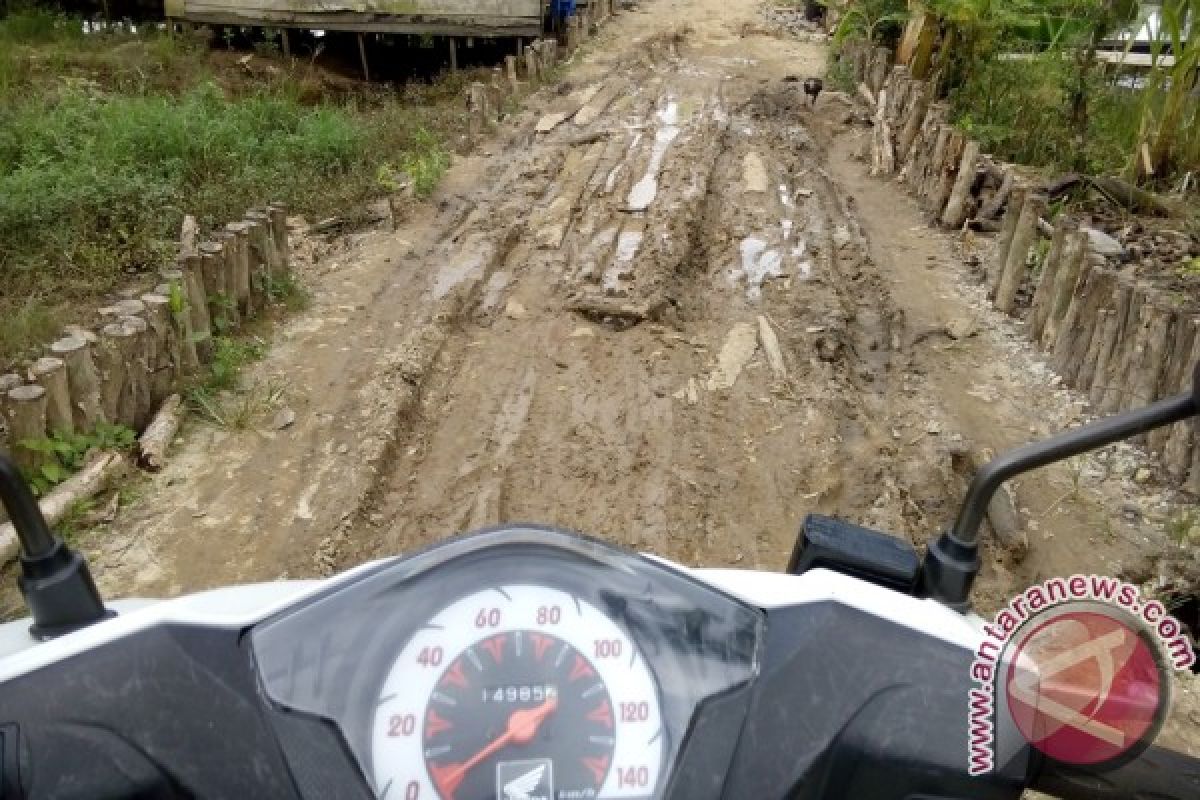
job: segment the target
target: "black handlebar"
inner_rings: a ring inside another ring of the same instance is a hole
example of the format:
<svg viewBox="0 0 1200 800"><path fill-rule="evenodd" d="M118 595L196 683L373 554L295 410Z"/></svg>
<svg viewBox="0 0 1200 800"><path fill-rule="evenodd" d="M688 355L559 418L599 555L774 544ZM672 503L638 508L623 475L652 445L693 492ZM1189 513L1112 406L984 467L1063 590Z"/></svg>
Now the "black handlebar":
<svg viewBox="0 0 1200 800"><path fill-rule="evenodd" d="M1041 766L1031 788L1065 800L1195 800L1200 797L1200 759L1153 745L1138 758L1115 770L1104 772L1091 771L1046 760Z"/></svg>

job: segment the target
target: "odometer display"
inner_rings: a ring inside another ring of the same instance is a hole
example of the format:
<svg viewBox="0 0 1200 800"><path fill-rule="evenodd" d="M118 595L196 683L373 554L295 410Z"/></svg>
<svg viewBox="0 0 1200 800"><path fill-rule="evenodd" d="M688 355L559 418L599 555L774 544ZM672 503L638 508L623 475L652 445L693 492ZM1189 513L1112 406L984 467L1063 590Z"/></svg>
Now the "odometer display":
<svg viewBox="0 0 1200 800"><path fill-rule="evenodd" d="M372 754L376 791L380 797L412 800L572 800L651 797L658 783L665 739L655 683L633 640L596 608L567 593L539 586L517 585L485 590L464 598L441 611L415 634L400 652L381 689L374 721Z"/></svg>

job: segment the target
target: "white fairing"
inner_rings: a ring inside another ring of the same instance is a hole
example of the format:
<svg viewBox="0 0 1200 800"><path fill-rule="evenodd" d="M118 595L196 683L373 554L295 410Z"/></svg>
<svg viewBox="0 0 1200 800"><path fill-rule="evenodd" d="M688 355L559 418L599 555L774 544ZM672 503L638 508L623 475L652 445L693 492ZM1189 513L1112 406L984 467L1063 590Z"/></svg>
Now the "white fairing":
<svg viewBox="0 0 1200 800"><path fill-rule="evenodd" d="M113 619L46 643L37 643L28 633L28 619L0 626L0 682L148 628L165 623L227 629L246 628L324 588L341 582L374 565L366 564L327 581L292 581L234 587L182 597L130 610L125 609ZM932 601L905 596L855 578L820 569L798 576L777 573L715 569L689 569L656 557L658 561L756 607L768 609L832 601L973 651L983 638L977 621Z"/></svg>

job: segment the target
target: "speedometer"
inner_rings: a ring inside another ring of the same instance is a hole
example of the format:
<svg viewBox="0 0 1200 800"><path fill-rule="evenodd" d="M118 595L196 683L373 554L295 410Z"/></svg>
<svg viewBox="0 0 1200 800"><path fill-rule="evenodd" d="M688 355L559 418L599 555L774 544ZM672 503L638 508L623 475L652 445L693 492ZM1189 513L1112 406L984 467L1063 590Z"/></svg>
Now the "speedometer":
<svg viewBox="0 0 1200 800"><path fill-rule="evenodd" d="M376 792L382 798L405 800L597 800L651 797L659 782L666 739L655 681L634 640L600 610L567 592L535 585L507 585L468 595L434 615L403 647L383 682L374 715L371 746Z"/></svg>

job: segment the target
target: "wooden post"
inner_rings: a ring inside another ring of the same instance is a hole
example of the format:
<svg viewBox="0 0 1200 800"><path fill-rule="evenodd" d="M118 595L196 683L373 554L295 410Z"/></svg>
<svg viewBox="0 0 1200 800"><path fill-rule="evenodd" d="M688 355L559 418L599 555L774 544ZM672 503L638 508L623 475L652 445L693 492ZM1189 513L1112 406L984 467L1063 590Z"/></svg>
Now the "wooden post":
<svg viewBox="0 0 1200 800"><path fill-rule="evenodd" d="M928 160L924 172L924 180L919 193L920 204L923 209L929 210L939 187L941 183L941 166L945 159L947 150L955 133L953 126L947 123L940 123L933 151Z"/></svg>
<svg viewBox="0 0 1200 800"><path fill-rule="evenodd" d="M2 408L9 434L12 459L19 468L34 474L43 466L51 462L53 456L24 446L23 442L43 440L46 436L46 392L42 386L31 384L16 387L8 391Z"/></svg>
<svg viewBox="0 0 1200 800"><path fill-rule="evenodd" d="M1082 391L1089 391L1092 385L1097 367L1101 362L1101 352L1105 345L1108 330L1113 329L1115 322L1115 311L1105 308L1097 311L1097 316L1088 348L1076 377L1076 387ZM1103 360L1107 364L1107 354Z"/></svg>
<svg viewBox="0 0 1200 800"><path fill-rule="evenodd" d="M0 374L0 424L0 445L0 452L11 453L12 447L11 441L8 437L5 409L7 404L7 393L12 389L22 385L22 377L15 373ZM0 509L0 519L7 519L1 507Z"/></svg>
<svg viewBox="0 0 1200 800"><path fill-rule="evenodd" d="M1081 377L1079 384L1080 390L1088 391L1090 401L1093 407L1097 407L1104 394L1108 373L1116 344L1118 316L1116 309L1104 309L1098 325L1100 341L1097 350L1095 361L1091 368L1091 380L1090 384L1085 385Z"/></svg>
<svg viewBox="0 0 1200 800"><path fill-rule="evenodd" d="M581 42L580 27L580 22L577 16L571 15L567 20L567 48L568 54L574 54Z"/></svg>
<svg viewBox="0 0 1200 800"><path fill-rule="evenodd" d="M1150 404L1159 398L1159 386L1167 365L1167 346L1172 333L1171 324L1173 320L1173 313L1158 296L1149 296L1142 306L1142 322L1140 334L1135 344L1135 351L1127 381L1130 387L1129 399L1122 405L1124 409Z"/></svg>
<svg viewBox="0 0 1200 800"><path fill-rule="evenodd" d="M1088 245L1087 235L1077 230L1066 235L1054 283L1047 298L1048 308L1040 336L1040 346L1042 350L1051 350L1056 342L1060 324L1066 315L1082 269L1087 259Z"/></svg>
<svg viewBox="0 0 1200 800"><path fill-rule="evenodd" d="M524 49L524 53L526 76L526 80L532 84L536 84L539 79L538 57L536 51L532 45L527 45Z"/></svg>
<svg viewBox="0 0 1200 800"><path fill-rule="evenodd" d="M184 373L179 341L172 320L169 300L166 296L150 293L140 297L147 308L146 317L148 328L147 335L152 345L147 348L153 359L147 363L150 406L152 411L173 391L177 380Z"/></svg>
<svg viewBox="0 0 1200 800"><path fill-rule="evenodd" d="M868 84L871 89L877 93L882 89L889 71L891 55L891 51L884 47L876 47L872 51Z"/></svg>
<svg viewBox="0 0 1200 800"><path fill-rule="evenodd" d="M956 129L952 129L940 164L935 166L937 173L937 181L934 187L934 191L930 198L930 210L935 220L939 220L947 204L957 177L957 169L961 162L966 143L965 137Z"/></svg>
<svg viewBox="0 0 1200 800"><path fill-rule="evenodd" d="M1029 328L1029 338L1035 342L1039 342L1052 306L1057 275L1062 261L1063 251L1068 233L1073 232L1076 228L1074 221L1065 213L1058 216L1049 251L1046 256L1032 302L1028 320Z"/></svg>
<svg viewBox="0 0 1200 800"><path fill-rule="evenodd" d="M252 298L251 302L254 308L259 309L267 307L270 302L270 292L271 278L268 241L267 222L263 215L250 212L245 215L243 222L247 225L248 251L248 267Z"/></svg>
<svg viewBox="0 0 1200 800"><path fill-rule="evenodd" d="M1053 354L1053 366L1067 385L1076 386L1075 379L1090 345L1099 309L1110 303L1117 276L1112 270L1104 267L1092 267L1080 279L1078 288L1060 327Z"/></svg>
<svg viewBox="0 0 1200 800"><path fill-rule="evenodd" d="M87 339L79 335L72 334L58 340L50 346L51 353L65 362L69 392L72 402L72 420L74 429L85 432L94 430L98 424L107 421L101 400L99 379L93 359L91 346Z"/></svg>
<svg viewBox="0 0 1200 800"><path fill-rule="evenodd" d="M517 58L511 55L504 56L504 69L509 85L511 91L515 93L519 88L519 84L517 72Z"/></svg>
<svg viewBox="0 0 1200 800"><path fill-rule="evenodd" d="M1105 390L1098 409L1104 413L1113 413L1124 407L1127 390L1126 380L1140 327L1141 309L1146 293L1146 289L1131 279L1118 285L1116 310L1117 330L1113 353L1110 357L1109 369L1105 379Z"/></svg>
<svg viewBox="0 0 1200 800"><path fill-rule="evenodd" d="M1196 333L1195 320L1182 312L1177 311L1172 324L1173 335L1168 348L1168 358L1163 377L1160 397L1170 396L1190 390L1192 385L1192 369L1196 362L1189 360L1193 347ZM1172 427L1155 429L1149 435L1149 445L1152 451L1165 454L1167 445L1172 433ZM1187 423L1194 424L1194 420Z"/></svg>
<svg viewBox="0 0 1200 800"><path fill-rule="evenodd" d="M257 239L262 252L261 256L267 275L273 280L281 275L280 255L276 249L269 215L265 210L253 209L244 215L244 221L258 223Z"/></svg>
<svg viewBox="0 0 1200 800"><path fill-rule="evenodd" d="M252 317L255 311L250 283L250 247L247 223L238 221L227 224L226 229L230 236L230 265L231 269L233 297L240 312L243 317Z"/></svg>
<svg viewBox="0 0 1200 800"><path fill-rule="evenodd" d="M147 327L145 321L135 317L123 317L116 322L110 323L102 327L97 355L97 359L101 380L101 393L105 416L111 421L134 428L139 418L144 373L138 374L142 368L142 335Z"/></svg>
<svg viewBox="0 0 1200 800"><path fill-rule="evenodd" d="M1044 195L1031 195L1026 199L1011 242L1004 268L997 283L993 288L994 306L999 310L1011 314L1015 307L1015 296L1028 271L1028 257L1037 235L1038 220L1046 205Z"/></svg>
<svg viewBox="0 0 1200 800"><path fill-rule="evenodd" d="M920 131L929 107L929 96L925 82L915 81L913 91L913 99L903 125L897 145L897 157L902 162L906 162L910 153L912 146Z"/></svg>
<svg viewBox="0 0 1200 800"><path fill-rule="evenodd" d="M1168 474L1175 483L1179 484L1185 482L1192 467L1193 453L1196 449L1195 420L1190 419L1172 426L1166 446L1163 460ZM1200 361L1200 319L1192 318L1187 320L1186 327L1190 330L1191 344L1185 355L1185 363L1194 364Z"/></svg>
<svg viewBox="0 0 1200 800"><path fill-rule="evenodd" d="M270 224L271 236L275 254L277 267L280 275L287 275L291 269L289 235L287 224L287 205L282 203L270 203L266 210Z"/></svg>
<svg viewBox="0 0 1200 800"><path fill-rule="evenodd" d="M968 212L967 204L971 188L974 183L981 148L978 142L971 140L965 145L955 181L941 219L943 226L955 229L960 228L966 220Z"/></svg>
<svg viewBox="0 0 1200 800"><path fill-rule="evenodd" d="M46 393L46 424L48 432L74 433L74 425L71 399L65 362L58 357L43 357L34 362L30 369L30 376L32 380L42 386Z"/></svg>
<svg viewBox="0 0 1200 800"><path fill-rule="evenodd" d="M188 324L190 331L189 341L193 342L193 348L196 352L198 361L207 361L211 355L212 345L212 335L211 320L208 310L208 303L202 275L202 259L198 253L181 258L178 265L183 276L183 287L189 320Z"/></svg>
<svg viewBox="0 0 1200 800"><path fill-rule="evenodd" d="M361 66L363 71L364 81L369 82L371 80L368 60L365 46L364 33L358 32L356 37Z"/></svg>
<svg viewBox="0 0 1200 800"><path fill-rule="evenodd" d="M222 307L231 328L235 329L241 326L241 317L237 294L237 237L226 229L213 233L213 239L220 247L220 251L217 255L216 269L220 272L219 282L222 287Z"/></svg>
<svg viewBox="0 0 1200 800"><path fill-rule="evenodd" d="M288 28L281 28L281 38L283 54L285 58L291 58L291 52L289 30Z"/></svg>
<svg viewBox="0 0 1200 800"><path fill-rule="evenodd" d="M224 283L224 248L216 242L207 242L199 245L200 257L200 272L203 282L205 295L207 299L208 311L214 337L228 332L232 326L226 307L228 297Z"/></svg>
<svg viewBox="0 0 1200 800"><path fill-rule="evenodd" d="M451 72L457 72L458 68L457 51L457 45L456 38L452 36L447 36L450 66Z"/></svg>

